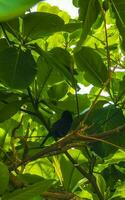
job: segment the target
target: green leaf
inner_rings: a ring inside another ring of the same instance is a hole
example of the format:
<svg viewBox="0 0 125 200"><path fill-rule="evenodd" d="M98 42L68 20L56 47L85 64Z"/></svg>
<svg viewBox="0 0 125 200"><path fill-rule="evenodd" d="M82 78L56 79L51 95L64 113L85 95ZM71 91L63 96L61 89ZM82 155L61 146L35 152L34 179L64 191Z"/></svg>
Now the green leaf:
<svg viewBox="0 0 125 200"><path fill-rule="evenodd" d="M119 126L123 124L125 120L122 110L113 105L109 105L107 106L103 106L102 108L98 108L94 107L96 108L91 113L88 118L87 123L91 124L93 121L93 127L89 129L91 133L95 131L96 129L96 133L98 133L108 130L110 130Z"/></svg>
<svg viewBox="0 0 125 200"><path fill-rule="evenodd" d="M65 42L66 44L66 41L64 37L65 34L69 34L67 33L58 32L56 33L52 34L54 35L49 36L46 42L47 42L47 49L49 49L49 50L54 48L57 47L62 47L63 49Z"/></svg>
<svg viewBox="0 0 125 200"><path fill-rule="evenodd" d="M106 190L106 183L102 175L100 174L95 174L97 184L103 196Z"/></svg>
<svg viewBox="0 0 125 200"><path fill-rule="evenodd" d="M19 111L20 107L24 104L25 100L16 100L18 101L13 101L4 105L0 110L1 115L0 116L0 123L6 120L7 120Z"/></svg>
<svg viewBox="0 0 125 200"><path fill-rule="evenodd" d="M70 15L65 11L61 11L58 13L58 17L59 16L63 19L65 23L68 23L70 20Z"/></svg>
<svg viewBox="0 0 125 200"><path fill-rule="evenodd" d="M19 1L12 0L10 1L0 0L0 21L6 21L18 16L19 16L25 12L25 11L31 7L40 0L17 0Z"/></svg>
<svg viewBox="0 0 125 200"><path fill-rule="evenodd" d="M120 1L114 0L111 1L111 2L113 10L115 14L116 20L116 24L122 37L122 46L125 51L125 34L124 36L125 28L125 16L124 18L125 14L125 1L123 0L118 0Z"/></svg>
<svg viewBox="0 0 125 200"><path fill-rule="evenodd" d="M125 122L125 118L121 109L120 108L116 108L114 105L111 105L101 108L97 108L93 110L86 121L89 127L92 123L94 125L86 132L91 135L96 133L101 135L101 133L114 129L124 124ZM97 143L92 143L91 145L94 150L98 155L103 157L108 155L111 153L116 151L118 149L113 146L108 144L106 144L103 142L95 142ZM124 130L115 133L106 139L107 140L112 143L118 145L122 147L125 147L125 132Z"/></svg>
<svg viewBox="0 0 125 200"><path fill-rule="evenodd" d="M51 4L45 2L41 2L38 4L37 11L40 12L47 12L53 14L55 14L62 18L66 23L68 23L70 19L70 15L65 11L58 9L60 8L56 6L52 6Z"/></svg>
<svg viewBox="0 0 125 200"><path fill-rule="evenodd" d="M65 77L61 74L59 70L56 70L56 68L50 65L52 64L49 64L49 59L47 59L47 56L45 60L44 58L40 56L38 59L37 65L38 65L37 77L37 81L39 85L39 87L43 89L45 87L52 84L62 81L64 78Z"/></svg>
<svg viewBox="0 0 125 200"><path fill-rule="evenodd" d="M123 0L118 0L120 1L115 0L111 0L112 5L114 9L113 9L115 12L117 16L117 17L123 26L125 27L125 17L124 19L125 11L125 1Z"/></svg>
<svg viewBox="0 0 125 200"><path fill-rule="evenodd" d="M112 93L113 101L117 103L118 102L120 95L118 98L118 93L121 91L119 90L120 84L120 80L115 78L116 79L112 79L111 81L110 88ZM124 94L124 93L123 92L123 94Z"/></svg>
<svg viewBox="0 0 125 200"><path fill-rule="evenodd" d="M49 55L48 59L49 57L49 64L56 68L58 69L56 70L60 70L61 73L65 76L67 80L71 82L74 87L74 82L72 73L73 65L73 59L69 52L68 51L58 47L57 47L55 48L54 48L50 51L49 52L48 57Z"/></svg>
<svg viewBox="0 0 125 200"><path fill-rule="evenodd" d="M58 15L58 14L60 11L59 7L55 6L53 6L49 3L45 2L41 2L41 0L38 4L37 9L38 12L48 12L49 13Z"/></svg>
<svg viewBox="0 0 125 200"><path fill-rule="evenodd" d="M76 185L79 180L82 179L82 176L80 172L75 168L71 162L63 156L62 156L60 161L61 173L62 171L63 180L64 188L69 191L71 191Z"/></svg>
<svg viewBox="0 0 125 200"><path fill-rule="evenodd" d="M80 1L78 3L80 8L79 13L79 17L81 21L82 19L83 23L83 27L82 25L83 30L79 41L79 44L82 44L85 40L88 34L89 33L92 26L96 20L98 16L99 12L99 4L97 0L86 0L88 1L82 0L78 0Z"/></svg>
<svg viewBox="0 0 125 200"><path fill-rule="evenodd" d="M122 101L120 100L123 100L125 96L125 86L124 88L125 84L125 77L124 75L123 80L120 80L116 78L111 80L111 84L110 87L113 97L114 102L117 103Z"/></svg>
<svg viewBox="0 0 125 200"><path fill-rule="evenodd" d="M109 169L109 170L111 174L110 167L111 166L115 166L115 167L120 165L117 164L124 163L125 153L125 151L120 149L118 149L115 153L111 154L105 158L104 162L100 165L99 163L96 168L98 171L100 173L106 169L110 168ZM111 177L112 179L112 176L110 173Z"/></svg>
<svg viewBox="0 0 125 200"><path fill-rule="evenodd" d="M23 174L19 174L17 177L18 179L22 181L27 183L29 185L33 185L31 184L37 183L41 181L44 181L45 180L42 176L38 175L40 176L30 173L25 173Z"/></svg>
<svg viewBox="0 0 125 200"><path fill-rule="evenodd" d="M78 22L80 23L70 23L64 24L63 29L63 31L70 32L71 33L77 30L82 28L82 23Z"/></svg>
<svg viewBox="0 0 125 200"><path fill-rule="evenodd" d="M24 51L20 49L18 49L14 47L10 47L10 48L3 50L5 51L0 52L0 78L3 83L9 87L19 89L27 88L34 78L36 73L36 64L33 57L30 52L29 50Z"/></svg>
<svg viewBox="0 0 125 200"><path fill-rule="evenodd" d="M49 35L56 32L61 31L64 24L64 21L58 16L57 15L44 12L43 13L39 12L35 12L33 13L27 14L23 19L23 34L25 39L30 38L33 40L33 39L37 39L42 37L45 36Z"/></svg>
<svg viewBox="0 0 125 200"><path fill-rule="evenodd" d="M0 162L0 195L2 195L6 190L8 186L9 180L9 172L7 167L4 163Z"/></svg>
<svg viewBox="0 0 125 200"><path fill-rule="evenodd" d="M55 84L51 87L50 87L48 91L47 90L48 95L51 99L58 100L65 96L68 90L68 86L66 82L62 81L64 82L60 82L56 84Z"/></svg>
<svg viewBox="0 0 125 200"><path fill-rule="evenodd" d="M117 198L120 200L121 200L125 199L125 182L121 182L121 183L116 189L116 190L111 198L112 199L116 199L117 200Z"/></svg>
<svg viewBox="0 0 125 200"><path fill-rule="evenodd" d="M68 110L74 113L77 113L77 108L76 99L75 95L73 95L69 93L67 98L63 101L59 101L57 104L57 106L63 110ZM80 112L81 112L87 108L89 107L90 103L89 99L88 99L87 95L84 95L78 94L78 103Z"/></svg>
<svg viewBox="0 0 125 200"><path fill-rule="evenodd" d="M3 200L24 200L31 199L39 194L39 195L48 190L48 189L52 184L53 181L51 180L43 180L45 181L41 181L25 188L23 189L16 190L13 192L12 192L9 194L3 197Z"/></svg>
<svg viewBox="0 0 125 200"><path fill-rule="evenodd" d="M86 80L87 81L95 86L100 87L102 87L105 82L107 81L108 77L108 72L105 65L104 65L103 61L101 57L94 49L87 47L83 47L78 51L76 51L74 55L77 66L80 70L85 72L85 74L84 76Z"/></svg>
<svg viewBox="0 0 125 200"><path fill-rule="evenodd" d="M49 178L50 180L55 179L55 174L53 172L53 166L50 160L46 157L47 158L41 158L43 159L36 160L27 164L25 168L25 173L28 173L40 176L43 178L48 180ZM28 155L34 155L34 152L29 152L31 153ZM39 131L41 132L41 127ZM41 134L40 132L39 136ZM39 151L38 149L37 153ZM32 150L34 151L34 149ZM42 130L43 132L43 129Z"/></svg>
<svg viewBox="0 0 125 200"><path fill-rule="evenodd" d="M117 164L121 162L124 162L125 155L125 151L119 150L118 150L113 154L112 154L106 158L104 164L107 165Z"/></svg>
<svg viewBox="0 0 125 200"><path fill-rule="evenodd" d="M125 94L125 77L124 75L122 80L115 78L117 77L113 78L112 78L110 86L110 90L113 98L113 100L117 105L117 103L122 101L123 100L124 102Z"/></svg>
<svg viewBox="0 0 125 200"><path fill-rule="evenodd" d="M73 60L73 59L69 52L66 50L59 47L55 47L57 48L54 48L48 52L45 52L40 50L40 54L42 58L44 63L49 70L50 68L50 73L51 71L52 70L57 71L61 74L62 78L68 80L66 81L71 82L73 87L74 87L74 81L75 81L72 74ZM58 77L55 77L55 83L56 81L57 83L56 79L58 79Z"/></svg>

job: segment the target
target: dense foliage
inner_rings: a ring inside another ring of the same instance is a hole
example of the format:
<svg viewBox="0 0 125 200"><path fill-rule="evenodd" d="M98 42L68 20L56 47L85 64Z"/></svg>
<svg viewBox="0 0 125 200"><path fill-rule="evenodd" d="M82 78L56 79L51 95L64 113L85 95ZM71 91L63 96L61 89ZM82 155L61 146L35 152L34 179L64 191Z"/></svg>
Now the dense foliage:
<svg viewBox="0 0 125 200"><path fill-rule="evenodd" d="M24 200L63 199L71 200L75 199L98 200L121 200L125 198L125 100L125 0L72 0L73 5L79 9L79 16L73 20L69 14L55 6L51 6L46 2L42 2L35 0L12 0L10 1L0 0L0 161L0 192L1 200ZM73 121L71 129L67 135L56 141L51 136L41 148L38 148L51 128L54 122L61 118L61 114L66 110L70 111L73 117ZM30 8L37 2L37 12L31 12ZM84 92L88 86L88 92Z"/></svg>

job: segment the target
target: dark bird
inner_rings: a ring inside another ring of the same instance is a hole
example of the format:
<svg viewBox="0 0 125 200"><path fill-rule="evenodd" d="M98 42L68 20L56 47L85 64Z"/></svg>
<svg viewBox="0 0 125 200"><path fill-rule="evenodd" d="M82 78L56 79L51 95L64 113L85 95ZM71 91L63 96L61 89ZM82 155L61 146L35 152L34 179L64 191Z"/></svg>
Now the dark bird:
<svg viewBox="0 0 125 200"><path fill-rule="evenodd" d="M49 133L48 134L42 142L40 146L43 146L46 141L49 137L53 137L56 141L57 140L60 138L65 136L69 131L72 125L73 120L72 115L70 111L64 111L62 114L61 118L54 123L51 128Z"/></svg>

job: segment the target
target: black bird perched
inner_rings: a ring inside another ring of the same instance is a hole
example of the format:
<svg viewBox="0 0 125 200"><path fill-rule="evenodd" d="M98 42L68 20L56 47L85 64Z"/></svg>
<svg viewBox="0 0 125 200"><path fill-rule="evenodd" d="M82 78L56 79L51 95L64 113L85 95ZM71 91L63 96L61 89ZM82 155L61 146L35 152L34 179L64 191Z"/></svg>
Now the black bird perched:
<svg viewBox="0 0 125 200"><path fill-rule="evenodd" d="M70 129L72 125L73 120L71 112L66 110L66 111L63 112L61 118L54 123L51 128L49 133L48 134L42 142L40 146L44 146L43 145L49 137L53 136L52 137L56 140L59 138L60 138L66 135Z"/></svg>

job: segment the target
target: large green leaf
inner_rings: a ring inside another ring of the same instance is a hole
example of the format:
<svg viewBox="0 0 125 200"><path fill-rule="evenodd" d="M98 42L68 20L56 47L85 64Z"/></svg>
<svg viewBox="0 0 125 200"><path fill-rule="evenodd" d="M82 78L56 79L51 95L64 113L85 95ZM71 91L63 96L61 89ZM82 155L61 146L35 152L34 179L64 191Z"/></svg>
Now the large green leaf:
<svg viewBox="0 0 125 200"><path fill-rule="evenodd" d="M33 57L30 52L29 50L23 51L23 50L12 47L10 47L0 52L0 78L3 83L9 87L14 88L22 89L23 88L27 88L34 78L36 73L36 64Z"/></svg>
<svg viewBox="0 0 125 200"><path fill-rule="evenodd" d="M55 32L61 31L64 24L64 21L58 16L57 15L44 12L43 13L39 12L35 12L33 13L27 14L23 19L23 34L25 38L37 39L44 36L51 34Z"/></svg>
<svg viewBox="0 0 125 200"><path fill-rule="evenodd" d="M104 64L101 57L100 56L94 49L87 47L83 47L78 51L76 51L74 55L77 66L80 70L85 72L85 76L84 76L87 81L98 87L102 87L104 83L105 83L108 78L108 72L105 65Z"/></svg>
<svg viewBox="0 0 125 200"><path fill-rule="evenodd" d="M88 1L83 0L79 0L78 4L80 8L79 11L79 17L81 21L82 19L83 25L82 27L83 29L80 39L79 44L83 43L87 36L90 31L90 30L92 26L96 20L98 16L99 12L99 4L97 0L86 0Z"/></svg>
<svg viewBox="0 0 125 200"><path fill-rule="evenodd" d="M22 14L28 9L32 6L40 0L17 0L19 1L13 0L10 1L6 0L0 0L0 21L6 21L18 16Z"/></svg>

